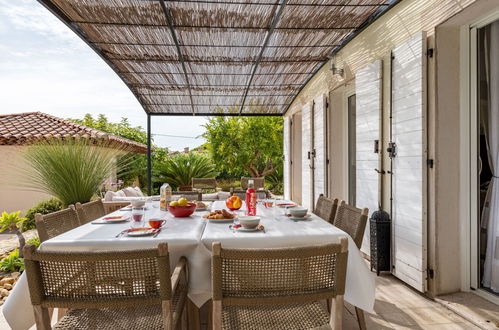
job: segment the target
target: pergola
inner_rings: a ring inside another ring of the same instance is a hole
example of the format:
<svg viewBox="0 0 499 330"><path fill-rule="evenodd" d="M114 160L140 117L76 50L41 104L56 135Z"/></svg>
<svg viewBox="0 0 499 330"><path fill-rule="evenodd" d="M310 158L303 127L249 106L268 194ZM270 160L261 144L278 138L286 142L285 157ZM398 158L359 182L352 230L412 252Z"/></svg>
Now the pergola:
<svg viewBox="0 0 499 330"><path fill-rule="evenodd" d="M149 194L151 189L150 132L151 115L203 115L281 116L286 113L293 100L316 72L337 52L363 29L400 0L159 0L38 0L79 36L113 69L133 93L147 114Z"/></svg>

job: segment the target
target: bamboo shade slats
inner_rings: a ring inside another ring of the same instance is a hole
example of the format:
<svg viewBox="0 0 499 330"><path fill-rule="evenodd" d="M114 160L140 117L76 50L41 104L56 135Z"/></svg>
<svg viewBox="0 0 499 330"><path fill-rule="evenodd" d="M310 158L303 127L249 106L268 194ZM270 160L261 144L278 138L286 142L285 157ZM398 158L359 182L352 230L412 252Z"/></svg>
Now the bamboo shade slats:
<svg viewBox="0 0 499 330"><path fill-rule="evenodd" d="M179 115L282 115L295 97L316 71L328 60L328 56L340 47L362 28L398 1L396 0L153 0L38 0L63 21L84 40L111 66L135 95L147 113Z"/></svg>

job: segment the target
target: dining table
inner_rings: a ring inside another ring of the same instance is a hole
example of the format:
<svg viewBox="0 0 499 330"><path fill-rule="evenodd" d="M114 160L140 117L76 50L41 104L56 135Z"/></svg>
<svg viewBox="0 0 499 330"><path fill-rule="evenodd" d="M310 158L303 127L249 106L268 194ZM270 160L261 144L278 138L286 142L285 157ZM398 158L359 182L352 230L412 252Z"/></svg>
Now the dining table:
<svg viewBox="0 0 499 330"><path fill-rule="evenodd" d="M194 212L190 217L176 218L168 212L159 210L159 202L148 203L144 216L145 220L159 218L166 220L160 232L155 235L133 237L119 234L131 227L131 221L107 223L101 218L83 225L43 242L38 248L44 251L73 251L77 252L108 251L154 248L161 242L167 242L171 260L170 264L174 267L181 256L185 256L188 261L189 286L188 297L195 306L200 307L211 299L211 247L213 242L220 242L224 248L286 248L310 246L338 242L341 237L348 237L348 251L347 272L344 299L351 304L368 312L373 312L375 297L375 281L374 276L352 239L348 234L312 213L300 220L293 220L289 218L283 208L276 206L280 201L269 207L270 203L258 203L257 210L263 230L248 232L234 230L233 225L237 220L237 216L245 214L245 208L235 212L235 220L221 222L204 218L209 210L227 209L224 201L215 201L209 205L208 210ZM35 323L31 304L26 276L22 274L4 305L2 311L6 320L12 329L18 330L30 329ZM128 208L123 208L105 216L126 216L132 212Z"/></svg>

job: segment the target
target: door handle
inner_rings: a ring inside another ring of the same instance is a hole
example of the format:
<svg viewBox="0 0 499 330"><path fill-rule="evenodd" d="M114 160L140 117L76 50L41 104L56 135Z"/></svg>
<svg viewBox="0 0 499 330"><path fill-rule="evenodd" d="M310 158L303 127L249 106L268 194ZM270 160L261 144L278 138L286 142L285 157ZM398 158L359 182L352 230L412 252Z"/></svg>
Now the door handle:
<svg viewBox="0 0 499 330"><path fill-rule="evenodd" d="M381 170L381 171L375 168L374 170L379 174L384 174L387 173L383 170Z"/></svg>

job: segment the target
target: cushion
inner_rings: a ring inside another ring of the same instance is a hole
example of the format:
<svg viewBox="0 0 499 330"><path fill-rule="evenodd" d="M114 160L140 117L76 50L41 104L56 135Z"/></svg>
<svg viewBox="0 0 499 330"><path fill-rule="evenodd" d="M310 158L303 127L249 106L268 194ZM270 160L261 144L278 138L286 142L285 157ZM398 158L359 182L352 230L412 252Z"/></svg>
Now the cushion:
<svg viewBox="0 0 499 330"><path fill-rule="evenodd" d="M217 191L218 199L221 200L225 200L229 198L230 196L230 192L219 191L218 193Z"/></svg>
<svg viewBox="0 0 499 330"><path fill-rule="evenodd" d="M136 190L132 187L127 187L123 189L123 191L126 197L141 197Z"/></svg>
<svg viewBox="0 0 499 330"><path fill-rule="evenodd" d="M202 194L202 200L205 201L214 201L219 199L217 193L211 193L209 194Z"/></svg>
<svg viewBox="0 0 499 330"><path fill-rule="evenodd" d="M104 200L105 201L112 201L113 199L116 195L116 193L112 191L108 191L105 193Z"/></svg>
<svg viewBox="0 0 499 330"><path fill-rule="evenodd" d="M138 187L133 187L136 191L139 197L144 197L144 195L141 190L140 187L136 186Z"/></svg>

